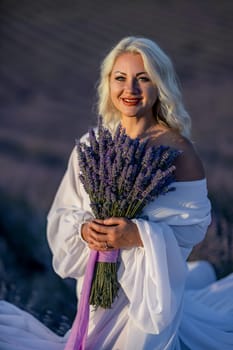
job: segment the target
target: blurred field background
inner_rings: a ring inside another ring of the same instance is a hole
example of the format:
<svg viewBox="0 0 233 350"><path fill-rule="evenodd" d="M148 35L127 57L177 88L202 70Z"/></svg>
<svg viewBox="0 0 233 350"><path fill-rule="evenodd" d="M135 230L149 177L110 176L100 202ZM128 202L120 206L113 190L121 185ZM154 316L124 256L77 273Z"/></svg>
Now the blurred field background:
<svg viewBox="0 0 233 350"><path fill-rule="evenodd" d="M74 281L68 280L63 281L52 272L51 257L46 240L46 216L60 181L65 171L68 159L76 138L80 137L96 121L95 104L95 89L101 61L112 46L125 35L142 35L155 40L172 59L181 82L185 103L193 119L193 139L205 166L210 196L213 206L213 222L204 241L194 249L190 259L207 259L214 264L219 278L232 271L232 229L233 225L232 212L233 189L232 184L233 157L232 116L233 42L233 1L199 0L195 1L177 0L112 1L100 0L73 1L25 0L2 0L0 4L0 191L0 298L8 300L32 313L59 334L64 334L72 322L76 309Z"/></svg>

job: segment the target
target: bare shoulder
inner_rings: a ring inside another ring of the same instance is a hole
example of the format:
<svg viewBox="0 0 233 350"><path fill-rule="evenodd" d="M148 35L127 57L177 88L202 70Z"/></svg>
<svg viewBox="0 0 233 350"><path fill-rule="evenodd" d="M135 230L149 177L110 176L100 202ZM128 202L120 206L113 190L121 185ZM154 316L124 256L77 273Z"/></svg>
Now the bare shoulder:
<svg viewBox="0 0 233 350"><path fill-rule="evenodd" d="M178 156L177 160L175 161L176 171L176 180L179 181L189 181L200 180L204 178L205 176L203 165L200 158L197 153L192 143L184 137L180 136L180 141L177 145L178 147L182 152L182 154Z"/></svg>
<svg viewBox="0 0 233 350"><path fill-rule="evenodd" d="M177 181L191 181L200 180L205 177L204 169L201 161L198 155L192 142L178 133L170 129L164 129L163 132L159 133L155 139L157 145L161 144L183 151L177 158L175 162L176 169L176 173L175 173Z"/></svg>

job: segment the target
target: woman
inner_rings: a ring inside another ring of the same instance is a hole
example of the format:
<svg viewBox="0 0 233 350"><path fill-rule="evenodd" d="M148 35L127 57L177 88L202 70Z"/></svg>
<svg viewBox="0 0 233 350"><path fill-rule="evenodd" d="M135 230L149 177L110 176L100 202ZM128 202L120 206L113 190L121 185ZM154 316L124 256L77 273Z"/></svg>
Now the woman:
<svg viewBox="0 0 233 350"><path fill-rule="evenodd" d="M56 272L62 277L74 277L77 281L77 294L80 299L85 272L91 250L103 251L110 249L120 249L118 275L120 289L111 309L91 308L86 342L82 349L120 350L141 349L188 349L192 350L211 349L233 349L233 316L229 289L233 284L232 276L216 283L213 270L209 264L204 262L189 266L189 273L186 261L194 245L203 239L210 221L210 204L207 196L206 181L201 162L190 140L190 118L184 108L172 65L169 59L155 43L147 39L134 37L129 37L120 41L107 56L101 67L101 76L98 89L99 97L99 113L103 118L105 124L113 133L119 123L125 128L127 134L132 138L148 139L152 145L165 145L183 151L175 162L175 191L169 192L147 205L143 212L143 218L130 220L125 218L113 217L103 220L95 220L91 211L89 198L79 180L79 166L75 149L71 155L67 171L59 188L48 216L48 239L53 255L53 265ZM20 319L24 318L24 326L16 322L16 328L22 327L23 337L17 337L17 344L14 349L61 349L65 348L69 333L63 338L57 337L27 315L15 308L11 310L12 320L17 312ZM4 335L0 337L0 349L13 349L9 338L17 334L8 323L3 327L0 319L0 329ZM7 316L10 306L3 303L2 308ZM76 349L68 341L67 349ZM88 143L88 138L84 135L83 141Z"/></svg>

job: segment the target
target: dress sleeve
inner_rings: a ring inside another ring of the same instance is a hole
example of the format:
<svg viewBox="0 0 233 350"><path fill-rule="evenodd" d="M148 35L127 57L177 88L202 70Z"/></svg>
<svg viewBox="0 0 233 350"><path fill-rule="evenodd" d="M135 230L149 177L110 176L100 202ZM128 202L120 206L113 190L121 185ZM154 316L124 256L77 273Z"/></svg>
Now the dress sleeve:
<svg viewBox="0 0 233 350"><path fill-rule="evenodd" d="M47 222L47 234L48 242L53 254L53 269L63 278L68 277L72 277L76 279L84 275L86 265L89 254L89 249L85 241L81 239L80 231L81 225L85 222L93 218L88 202L88 198L78 178L78 163L76 149L74 149L70 157L67 170L64 176L57 192L53 203L48 215Z"/></svg>
<svg viewBox="0 0 233 350"><path fill-rule="evenodd" d="M158 334L165 330L173 321L179 317L179 314L182 309L182 302L187 272L187 268L186 259L193 246L203 239L210 221L210 217L209 210L210 208L208 199L197 201L196 198L192 201L189 197L186 201L180 200L178 190L177 197L171 207L170 195L159 205L153 208L155 216L150 215L149 219L139 219L133 220L137 225L144 246L121 251L121 264L119 270L119 281L129 301L129 316L139 329L146 333Z"/></svg>
<svg viewBox="0 0 233 350"><path fill-rule="evenodd" d="M135 248L130 250L122 250L121 255L122 261L119 272L119 281L129 301L129 316L136 324L139 329L146 333L159 334L169 325L180 311L185 281L186 271L186 265L178 245L171 228L167 224L151 222L141 219L135 220L138 227L144 247Z"/></svg>

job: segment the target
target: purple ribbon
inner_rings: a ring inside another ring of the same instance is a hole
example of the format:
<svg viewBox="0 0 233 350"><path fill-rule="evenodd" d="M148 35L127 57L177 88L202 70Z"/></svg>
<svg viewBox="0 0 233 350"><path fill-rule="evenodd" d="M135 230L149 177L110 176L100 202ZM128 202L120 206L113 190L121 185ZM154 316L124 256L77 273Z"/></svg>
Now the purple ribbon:
<svg viewBox="0 0 233 350"><path fill-rule="evenodd" d="M87 336L88 331L89 315L89 300L91 288L95 265L96 262L105 262L109 263L117 261L119 250L112 250L104 252L100 251L91 250L87 264L79 304L77 313L71 329L71 331L66 345L64 350L85 350L85 344Z"/></svg>

